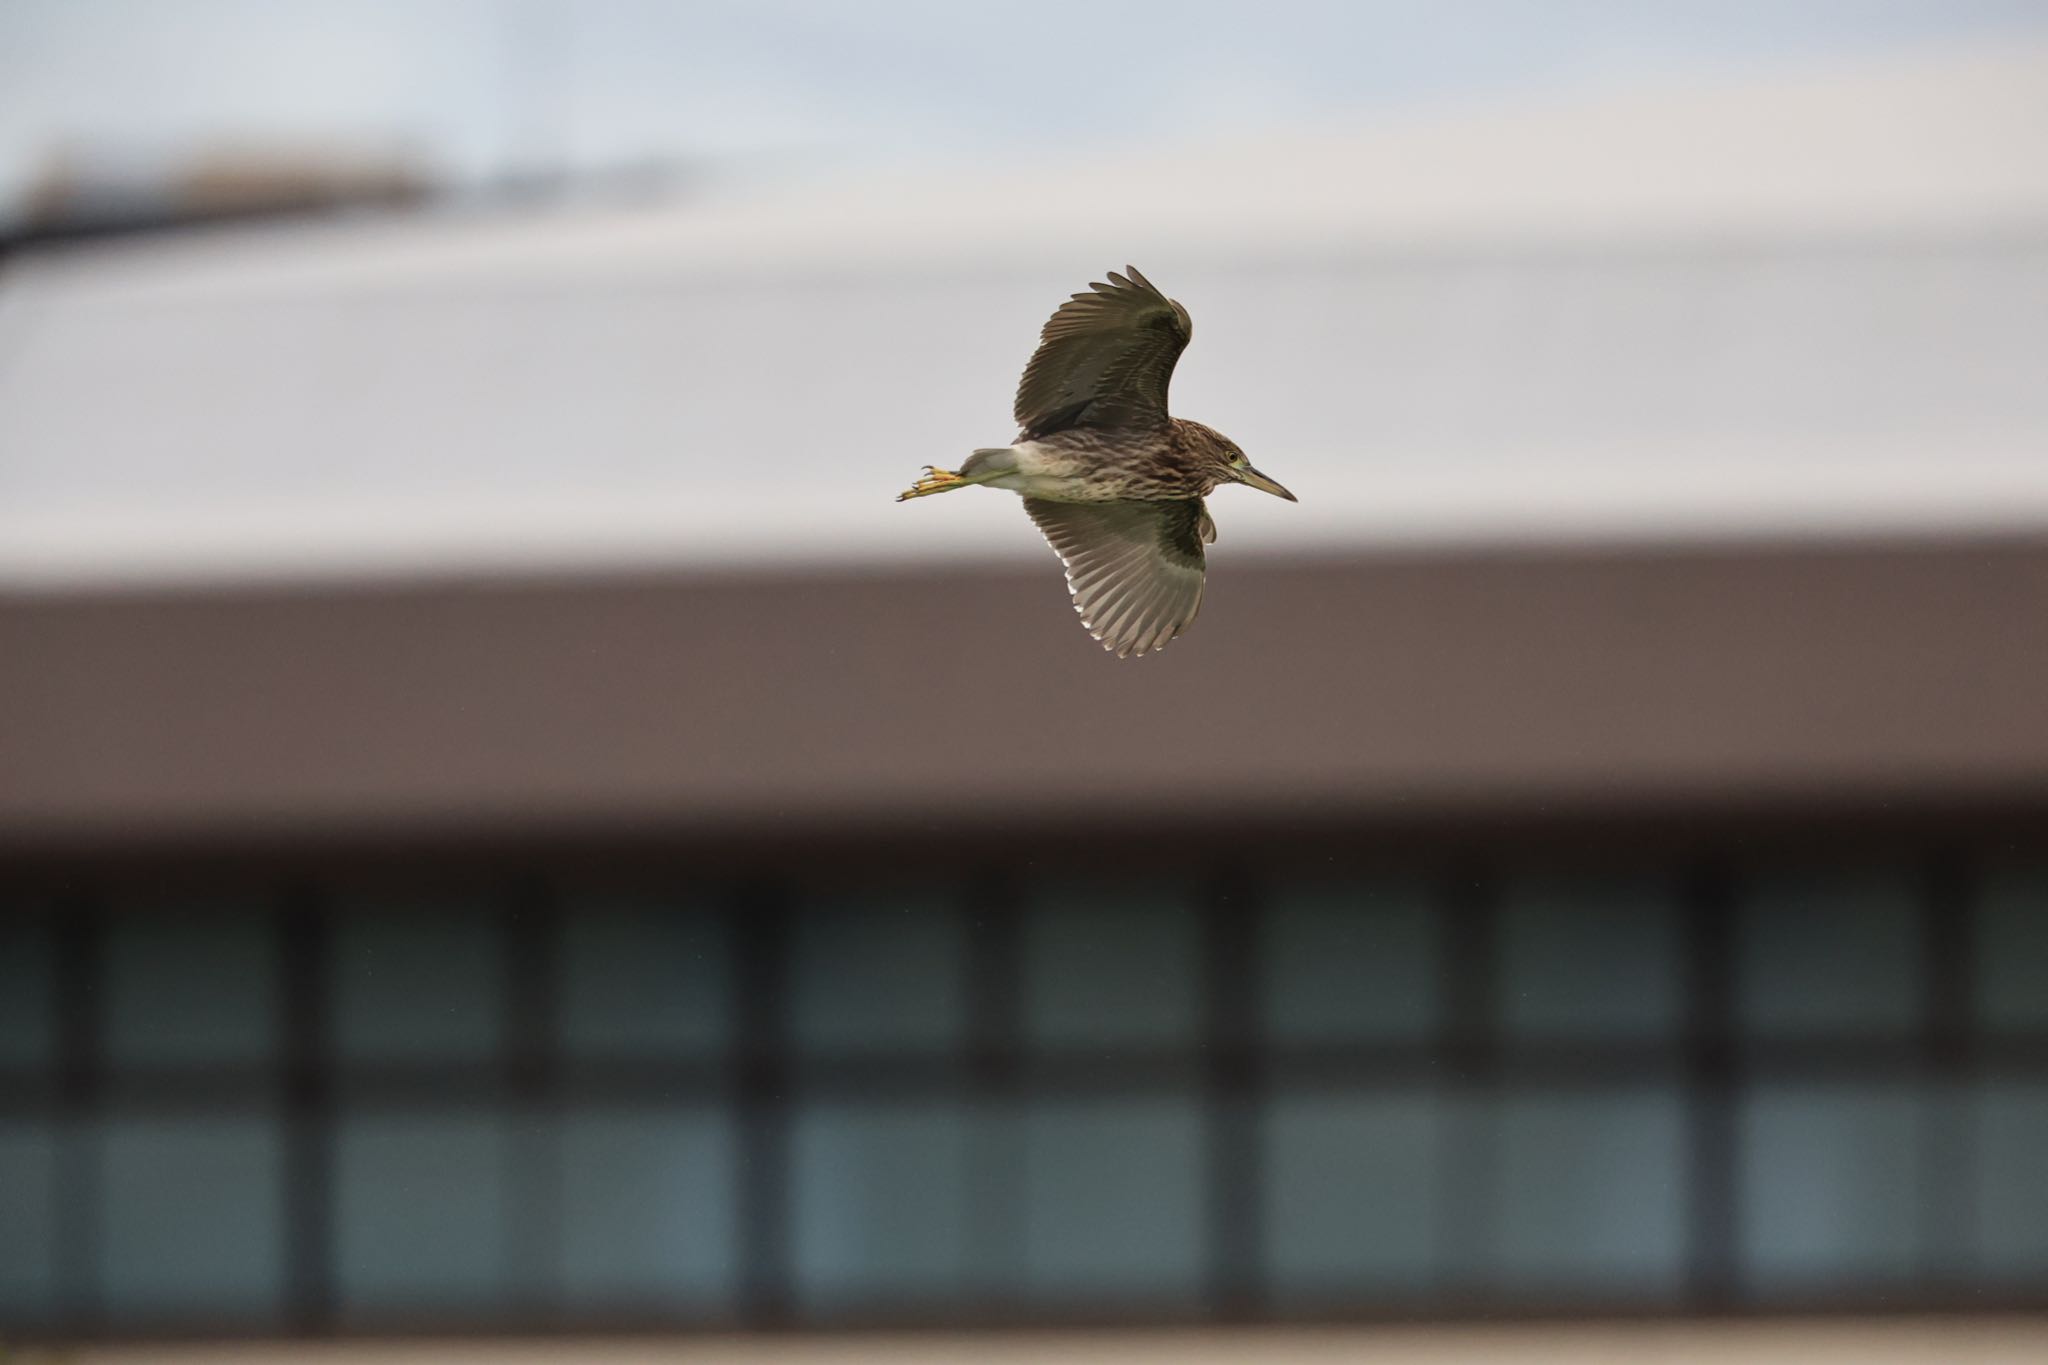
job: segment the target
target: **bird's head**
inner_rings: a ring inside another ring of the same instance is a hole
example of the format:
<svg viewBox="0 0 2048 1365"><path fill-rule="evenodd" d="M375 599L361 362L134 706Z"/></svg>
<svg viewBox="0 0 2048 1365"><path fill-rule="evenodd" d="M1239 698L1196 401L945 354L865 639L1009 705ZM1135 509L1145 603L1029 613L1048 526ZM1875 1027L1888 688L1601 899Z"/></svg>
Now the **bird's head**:
<svg viewBox="0 0 2048 1365"><path fill-rule="evenodd" d="M1237 482L1292 502L1298 501L1294 494L1279 483L1254 468L1241 448L1233 441L1219 434L1215 437L1219 444L1218 455L1221 466L1221 478L1226 481Z"/></svg>

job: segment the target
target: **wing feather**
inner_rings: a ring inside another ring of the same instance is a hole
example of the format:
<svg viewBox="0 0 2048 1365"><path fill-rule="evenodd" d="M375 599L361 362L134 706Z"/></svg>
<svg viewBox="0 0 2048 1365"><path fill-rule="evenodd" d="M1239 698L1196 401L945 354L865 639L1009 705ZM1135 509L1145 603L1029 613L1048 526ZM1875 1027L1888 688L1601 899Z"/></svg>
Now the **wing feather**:
<svg viewBox="0 0 2048 1365"><path fill-rule="evenodd" d="M1168 414L1168 391L1174 366L1193 334L1190 316L1182 306L1166 297L1132 266L1123 274L1110 272L1108 282L1093 283L1089 292L1075 294L1044 324L1039 345L1025 369L1015 398L1014 414L1025 439L1036 439L1056 431L1083 426L1122 428L1165 425Z"/></svg>
<svg viewBox="0 0 2048 1365"><path fill-rule="evenodd" d="M1075 609L1092 636L1121 658L1155 651L1179 635L1201 607L1205 570L1204 542L1213 538L1213 527L1200 500L1069 503L1026 497L1025 509L1063 562Z"/></svg>

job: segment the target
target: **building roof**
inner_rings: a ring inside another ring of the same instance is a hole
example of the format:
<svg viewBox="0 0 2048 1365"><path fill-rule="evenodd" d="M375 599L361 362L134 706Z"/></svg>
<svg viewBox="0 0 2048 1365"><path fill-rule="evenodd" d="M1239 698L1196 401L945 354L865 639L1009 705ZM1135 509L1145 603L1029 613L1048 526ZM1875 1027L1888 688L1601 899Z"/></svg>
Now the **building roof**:
<svg viewBox="0 0 2048 1365"><path fill-rule="evenodd" d="M1300 508L1222 493L1220 554L1433 542L1955 531L2048 526L2048 166L2048 48L2026 47L1425 118L893 185L861 184L720 202L505 218L450 213L213 234L26 257L0 284L0 582L45 584L631 564L699 566L1044 555L1007 500L977 495L900 508L889 499L918 469L1008 437L1008 394L1039 322L1066 291L1132 259L1194 310L1198 332L1175 389L1177 408L1225 429L1304 498Z"/></svg>

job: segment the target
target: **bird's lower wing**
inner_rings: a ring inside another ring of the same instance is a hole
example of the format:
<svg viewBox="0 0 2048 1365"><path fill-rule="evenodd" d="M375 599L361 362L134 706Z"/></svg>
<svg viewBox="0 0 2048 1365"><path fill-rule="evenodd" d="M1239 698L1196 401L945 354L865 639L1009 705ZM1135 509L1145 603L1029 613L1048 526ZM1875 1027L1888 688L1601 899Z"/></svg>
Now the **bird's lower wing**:
<svg viewBox="0 0 2048 1365"><path fill-rule="evenodd" d="M1157 650L1177 636L1195 616L1202 601L1205 568L1203 544L1215 536L1201 500L1067 503L1026 497L1023 504L1043 535L1063 560L1075 608L1092 636L1121 658Z"/></svg>

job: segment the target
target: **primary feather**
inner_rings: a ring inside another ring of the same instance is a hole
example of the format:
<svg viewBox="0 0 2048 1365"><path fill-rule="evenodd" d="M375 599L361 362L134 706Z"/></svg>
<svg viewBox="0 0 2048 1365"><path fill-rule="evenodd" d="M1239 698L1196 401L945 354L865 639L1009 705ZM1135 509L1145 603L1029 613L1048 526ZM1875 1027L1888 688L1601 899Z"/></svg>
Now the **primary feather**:
<svg viewBox="0 0 2048 1365"><path fill-rule="evenodd" d="M1063 561L1075 609L1090 634L1120 658L1162 649L1196 617L1204 590L1205 544L1214 540L1214 528L1201 500L1070 503L1027 497L1023 500L1028 514Z"/></svg>
<svg viewBox="0 0 2048 1365"><path fill-rule="evenodd" d="M1168 421L1168 390L1174 366L1193 335L1189 313L1129 266L1127 275L1110 272L1109 283L1095 283L1089 292L1076 294L1044 324L1039 345L1027 365L1015 397L1014 415L1025 439L1037 439L1073 427L1161 427Z"/></svg>

